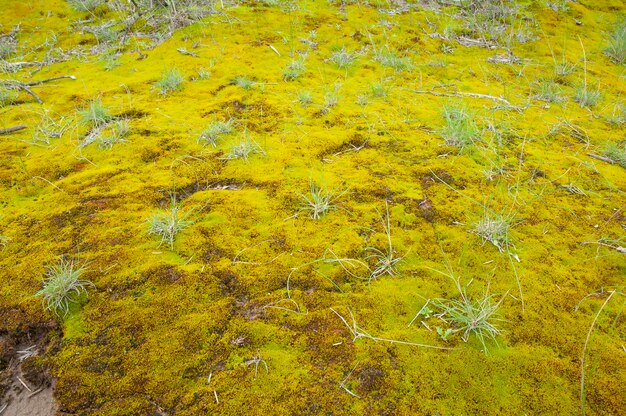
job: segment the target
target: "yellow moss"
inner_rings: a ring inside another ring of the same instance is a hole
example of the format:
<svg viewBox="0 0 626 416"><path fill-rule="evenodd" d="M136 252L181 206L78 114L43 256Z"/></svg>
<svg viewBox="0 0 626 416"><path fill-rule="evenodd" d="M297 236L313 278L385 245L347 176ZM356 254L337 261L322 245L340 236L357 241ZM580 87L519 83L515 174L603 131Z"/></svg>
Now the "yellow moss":
<svg viewBox="0 0 626 416"><path fill-rule="evenodd" d="M623 241L625 169L590 157L606 142L623 142L623 128L607 123L608 111L625 94L623 69L603 55L606 33L625 6L618 0L568 4L568 11L556 11L536 2L516 1L517 12L494 49L459 44L499 35L474 33L459 7L403 9L403 2L296 2L294 11L284 1L275 6L253 2L215 2L218 13L174 32L171 38L151 49L146 39L131 39L115 68L105 70L100 56L88 52L98 45L93 35L76 29L72 21L90 19L97 25L122 16L103 5L94 15L70 9L65 1L31 2L4 1L0 22L3 34L22 21L15 60L42 60L47 48L35 49L54 31L61 49L87 52L86 59L70 57L31 74L32 66L1 77L30 81L62 75L77 76L34 87L44 106L21 90L17 104L1 109L0 129L24 123L30 127L0 140L0 235L10 238L0 248L0 268L7 277L0 288L1 329L11 331L52 318L31 295L40 290L46 266L63 254L87 261L86 277L97 287L62 323L63 339L47 359L57 380L57 397L65 411L98 415L195 414L574 414L580 410L580 354L590 325L603 300L586 294L623 288L624 254L590 242L608 238ZM625 359L619 345L624 336L622 299L618 294L603 312L591 338L586 390L586 414L622 414ZM435 271L454 272L476 297L486 290L501 298L502 333L486 355L475 337L464 343L457 334L444 342L435 329L450 325L434 317L409 322L429 298L459 298L453 280ZM76 113L98 97L114 117L127 119L131 130L125 140L106 150L95 144L79 147L91 130ZM147 233L146 219L167 206L174 194L194 224L178 234L172 251ZM442 138L443 105L464 104L472 113L479 132L476 143L461 152ZM364 267L337 263L336 257L368 261L366 247L386 248L388 243L381 220L389 203L391 234L399 274L371 280ZM477 220L497 212L512 217L510 257L470 231ZM338 193L336 208L314 221L299 209L312 181ZM73 118L72 128L46 146L29 144L43 112ZM349 317L349 307L363 330L382 338L458 348L444 352L353 337L330 307ZM581 108L572 97L585 78L580 38L586 51L588 86L600 86L603 100L591 110ZM184 90L161 96L154 85L164 71L174 67L185 76ZM565 100L548 104L530 98L538 80L557 82ZM211 121L233 120L234 131L207 145L197 140ZM375 59L386 48L411 61L412 69L397 71ZM248 137L262 150L246 159L227 159L230 149ZM286 83L282 69L303 56L306 70L299 78ZM344 70L328 60L342 48L356 59ZM511 51L523 61L516 64L495 64L488 60ZM553 67L563 59L575 66L571 74L558 77ZM311 92L313 102L304 107L296 98L303 89ZM384 83L387 97L371 96L373 83ZM497 100L454 93L485 94L506 99L512 108ZM250 89L235 85L238 75L254 81ZM261 361L255 379L254 357ZM324 104L335 93L335 106ZM201 69L211 76L198 79Z"/></svg>

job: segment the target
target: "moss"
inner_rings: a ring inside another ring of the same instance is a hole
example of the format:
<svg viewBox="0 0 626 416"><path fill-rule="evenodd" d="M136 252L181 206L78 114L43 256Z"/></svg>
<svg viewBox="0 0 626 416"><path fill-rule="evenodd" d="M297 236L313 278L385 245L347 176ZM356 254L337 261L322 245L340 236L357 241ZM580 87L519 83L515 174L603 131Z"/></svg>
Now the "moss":
<svg viewBox="0 0 626 416"><path fill-rule="evenodd" d="M625 11L621 1L601 0L587 4L570 2L568 12L519 1L513 12L486 1L468 27L469 9L450 6L440 12L385 2L368 5L357 2L291 2L270 8L255 2L225 3L225 11L174 32L170 39L135 39L115 50L116 62L104 69L92 36L79 33L69 23L85 18L85 11L71 10L63 0L46 3L44 23L38 6L11 1L0 16L5 29L21 21L19 45L34 45L29 60L43 60L48 53L67 58L41 69L32 78L74 74L78 81L42 84L36 88L51 115L73 117L99 96L107 120L129 120L123 146L77 146L98 121L77 125L45 147L29 144L32 127L0 140L0 234L12 238L0 252L0 268L9 276L0 287L0 329L9 331L53 319L32 296L39 290L46 265L59 255L79 255L89 266L85 277L97 286L62 320L63 338L46 353L62 407L67 413L105 415L168 413L180 415L212 414L573 414L579 412L580 354L591 323L604 299L586 294L623 286L624 255L608 247L587 242L623 236L624 168L587 157L590 145L617 162L623 134L618 123L606 123L602 105L612 108L625 93L621 66L607 64L604 51L616 11ZM603 311L590 339L585 403L589 414L623 414L624 355L618 348L625 335L620 319L623 299L617 296ZM409 323L428 299L457 297L456 284L443 274L450 267L475 299L486 287L501 303L500 333L486 355L479 340L441 339L435 327L448 327L434 316ZM387 240L380 223L386 201L389 205L391 236L396 256L403 256L397 274L368 282L365 267L335 259L366 259L366 247L386 248ZM167 209L172 194L193 220L170 249L146 233L145 219L159 209ZM513 238L502 252L472 236L472 224L491 212L514 218ZM600 84L603 100L589 109L558 97L574 97L583 75L580 66L553 76L554 63L582 61L578 34L585 42L590 87ZM344 192L327 214L314 220L298 210L310 180ZM2 109L2 128L22 124L37 126L40 108L11 96ZM163 76L164 65L203 79L169 95L154 94L154 82ZM446 352L354 337L330 307L349 317L348 307L363 330L378 338L457 348ZM244 160L227 160L229 151L250 136L263 152ZM532 65L489 63L498 42ZM470 118L449 117L461 130L443 129L442 110L452 102ZM125 15L102 5L94 10L93 25L102 25ZM518 42L526 25L542 35L542 41ZM51 29L57 34L56 50L41 46ZM468 92L503 98L514 107L489 97L453 96ZM468 150L460 153L443 146L443 139ZM158 28L165 33L183 23L174 20ZM27 80L32 68L23 68L14 77ZM566 184L582 189L585 196L565 191ZM289 63L305 55L306 69ZM529 95L546 101L528 106ZM463 46L474 40L486 47Z"/></svg>

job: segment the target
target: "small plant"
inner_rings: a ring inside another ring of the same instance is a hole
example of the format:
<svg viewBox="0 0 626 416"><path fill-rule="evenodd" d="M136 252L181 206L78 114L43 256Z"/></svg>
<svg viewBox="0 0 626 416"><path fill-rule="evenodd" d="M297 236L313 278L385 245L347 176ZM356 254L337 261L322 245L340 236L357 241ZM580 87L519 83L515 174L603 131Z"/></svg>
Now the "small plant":
<svg viewBox="0 0 626 416"><path fill-rule="evenodd" d="M186 218L193 212L191 210L181 217L179 212L181 207L177 203L175 195L171 196L171 202L170 209L153 215L148 220L148 234L160 236L161 240L158 246L159 247L164 243L168 244L172 251L174 248L174 243L176 235L194 223Z"/></svg>
<svg viewBox="0 0 626 416"><path fill-rule="evenodd" d="M537 87L537 91L533 98L539 100L547 102L558 102L563 100L561 94L562 90L555 82L549 81L543 81L538 83Z"/></svg>
<svg viewBox="0 0 626 416"><path fill-rule="evenodd" d="M166 95L173 92L183 90L184 76L178 69L174 68L168 70L164 72L161 78L155 85L159 91L161 95Z"/></svg>
<svg viewBox="0 0 626 416"><path fill-rule="evenodd" d="M478 137L479 132L478 128L473 120L473 115L467 107L460 105L445 105L443 111L443 116L445 121L445 125L441 131L442 136L446 140L447 144L463 149L473 144Z"/></svg>
<svg viewBox="0 0 626 416"><path fill-rule="evenodd" d="M47 112L44 112L41 120L37 126L36 130L33 135L32 142L35 144L49 145L51 139L56 139L61 138L66 131L70 128L71 121L67 116L63 116L58 120L53 119Z"/></svg>
<svg viewBox="0 0 626 416"><path fill-rule="evenodd" d="M498 318L498 310L505 297L504 295L497 303L487 293L476 299L472 299L467 295L466 288L462 288L458 280L454 281L460 294L460 299L454 300L440 298L431 300L431 304L440 311L437 316L444 321L452 325L452 327L445 330L439 328L437 331L444 340L454 333L461 333L461 338L465 343L469 338L473 333L478 338L482 345L485 352L487 351L486 342L484 342L488 339L496 340L501 331L496 324L503 319Z"/></svg>
<svg viewBox="0 0 626 416"><path fill-rule="evenodd" d="M618 64L622 64L626 63L626 20L622 21L624 22L619 23L612 33L610 34L607 47L604 52L614 63Z"/></svg>
<svg viewBox="0 0 626 416"><path fill-rule="evenodd" d="M619 145L612 143L607 143L603 150L603 156L611 160L615 163L624 168L626 168L626 144Z"/></svg>
<svg viewBox="0 0 626 416"><path fill-rule="evenodd" d="M287 81L292 81L298 79L305 71L305 67L304 58L298 60L294 60L286 66L283 72L283 79Z"/></svg>
<svg viewBox="0 0 626 416"><path fill-rule="evenodd" d="M69 5L73 8L78 11L92 11L101 5L104 4L105 0L68 0Z"/></svg>
<svg viewBox="0 0 626 416"><path fill-rule="evenodd" d="M255 85L255 82L249 78L244 76L238 76L234 78L233 83L233 84L238 86L244 89L244 90L248 90L252 89Z"/></svg>
<svg viewBox="0 0 626 416"><path fill-rule="evenodd" d="M512 217L499 214L490 214L486 213L472 228L472 232L476 234L483 239L483 243L489 242L495 246L501 252L507 250L510 245L510 240L509 231L512 225Z"/></svg>
<svg viewBox="0 0 626 416"><path fill-rule="evenodd" d="M387 239L387 247L383 250L372 247L368 247L364 250L372 252L372 254L366 257L366 260L373 259L375 263L370 275L369 280L374 280L384 275L395 276L397 273L397 264L405 257L396 257L394 248L391 239L391 232L389 210L388 204L386 201L386 218L381 218Z"/></svg>
<svg viewBox="0 0 626 416"><path fill-rule="evenodd" d="M196 77L193 79L198 80L207 80L211 78L212 74L210 70L203 67L202 67L198 69Z"/></svg>
<svg viewBox="0 0 626 416"><path fill-rule="evenodd" d="M307 106L313 102L313 96L311 92L307 90L299 90L297 94L297 98L298 102L302 104L303 106Z"/></svg>
<svg viewBox="0 0 626 416"><path fill-rule="evenodd" d="M7 37L6 39L0 38L0 60L3 60L9 58L15 51L17 46L15 40L11 37Z"/></svg>
<svg viewBox="0 0 626 416"><path fill-rule="evenodd" d="M612 125L620 126L621 125L626 124L626 105L622 104L615 104L611 115L607 116L607 122Z"/></svg>
<svg viewBox="0 0 626 416"><path fill-rule="evenodd" d="M221 121L219 120L210 122L206 129L202 132L197 142L204 142L216 146L218 140L220 136L225 135L232 133L234 120L230 119L227 121Z"/></svg>
<svg viewBox="0 0 626 416"><path fill-rule="evenodd" d="M330 62L334 63L338 67L341 69L346 69L352 65L356 59L355 55L348 53L343 47L341 50L333 52L330 58Z"/></svg>
<svg viewBox="0 0 626 416"><path fill-rule="evenodd" d="M120 143L126 142L126 138L130 132L130 122L126 119L120 119L114 121L105 127L107 128L100 132L98 140L100 147L106 149L111 149L115 144Z"/></svg>
<svg viewBox="0 0 626 416"><path fill-rule="evenodd" d="M323 114L327 114L330 112L331 108L337 105L339 101L340 97L338 92L340 87L336 86L334 90L328 91L324 94L324 100L323 107L321 111Z"/></svg>
<svg viewBox="0 0 626 416"><path fill-rule="evenodd" d="M92 102L85 109L78 111L83 123L91 126L98 127L103 125L111 121L112 117L109 108L103 105L99 98Z"/></svg>
<svg viewBox="0 0 626 416"><path fill-rule="evenodd" d="M0 108L2 108L6 106L8 106L16 102L19 97L18 93L15 89L2 87L0 85Z"/></svg>
<svg viewBox="0 0 626 416"><path fill-rule="evenodd" d="M70 303L77 303L76 297L80 296L82 292L87 292L87 286L95 287L90 281L81 279L83 273L85 269L84 265L78 265L72 260L61 259L58 264L47 267L46 278L44 282L44 287L34 296L43 298L45 308L55 313L60 316L62 312L64 317L69 311Z"/></svg>
<svg viewBox="0 0 626 416"><path fill-rule="evenodd" d="M379 81L372 83L370 86L370 95L373 97L387 99L389 94L389 89L385 83L384 81Z"/></svg>
<svg viewBox="0 0 626 416"><path fill-rule="evenodd" d="M599 89L589 89L586 83L577 88L575 92L574 100L583 108L591 108L596 106L600 100L602 96Z"/></svg>
<svg viewBox="0 0 626 416"><path fill-rule="evenodd" d="M328 212L337 208L335 202L341 194L337 194L335 191L323 189L323 188L317 185L310 179L310 190L308 195L300 195L303 202L299 210L301 211L308 212L311 219L318 219Z"/></svg>
<svg viewBox="0 0 626 416"><path fill-rule="evenodd" d="M101 62L103 67L106 71L110 71L120 66L121 64L119 60L119 56L116 52L110 51L111 52L107 52L102 55Z"/></svg>
<svg viewBox="0 0 626 416"><path fill-rule="evenodd" d="M0 247L1 245L4 250L11 239L8 237L1 235L0 236Z"/></svg>
<svg viewBox="0 0 626 416"><path fill-rule="evenodd" d="M224 158L226 160L243 159L247 161L251 155L256 154L261 154L265 155L265 153L261 147L253 140L250 138L243 138L240 143L231 147L229 151Z"/></svg>
<svg viewBox="0 0 626 416"><path fill-rule="evenodd" d="M381 65L393 68L397 72L401 72L410 70L413 66L411 60L407 57L400 56L397 52L386 48L385 50L379 51L376 54L375 58Z"/></svg>
<svg viewBox="0 0 626 416"><path fill-rule="evenodd" d="M357 97L356 104L360 105L361 106L367 106L369 103L369 98L367 94L359 94Z"/></svg>

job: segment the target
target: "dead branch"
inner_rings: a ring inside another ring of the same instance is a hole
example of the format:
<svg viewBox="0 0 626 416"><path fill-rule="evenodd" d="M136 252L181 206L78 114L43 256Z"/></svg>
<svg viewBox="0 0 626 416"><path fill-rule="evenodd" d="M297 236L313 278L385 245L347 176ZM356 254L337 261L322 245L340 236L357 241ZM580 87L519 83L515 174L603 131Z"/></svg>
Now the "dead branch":
<svg viewBox="0 0 626 416"><path fill-rule="evenodd" d="M489 95L476 93L464 92L442 93L434 91L428 90L406 90L418 94L427 94L440 97L468 97L482 99L487 99L499 102L511 107L514 107L509 101L500 97Z"/></svg>
<svg viewBox="0 0 626 416"><path fill-rule="evenodd" d="M587 153L588 156L595 159L603 161L610 164L615 164L615 161L607 157L602 156L591 153Z"/></svg>
<svg viewBox="0 0 626 416"><path fill-rule="evenodd" d="M25 129L28 127L25 125L17 125L19 126L9 127L11 128L0 129L0 135L10 134L11 133L21 130Z"/></svg>
<svg viewBox="0 0 626 416"><path fill-rule="evenodd" d="M63 76L58 76L50 78L32 82L26 83L20 83L27 86L34 86L53 81L61 79L69 79L76 80L76 77L72 75L61 75Z"/></svg>
<svg viewBox="0 0 626 416"><path fill-rule="evenodd" d="M199 57L199 55L195 53L187 51L186 49L182 48L178 48L177 51L178 52L184 55L194 57Z"/></svg>
<svg viewBox="0 0 626 416"><path fill-rule="evenodd" d="M16 89L20 89L24 91L33 97L39 104L43 104L43 102L39 96L35 92L30 89L30 87L40 85L49 82L61 79L71 79L75 81L76 77L69 75L62 75L64 76L59 76L31 82L26 83L14 80L0 80L0 84L7 87Z"/></svg>

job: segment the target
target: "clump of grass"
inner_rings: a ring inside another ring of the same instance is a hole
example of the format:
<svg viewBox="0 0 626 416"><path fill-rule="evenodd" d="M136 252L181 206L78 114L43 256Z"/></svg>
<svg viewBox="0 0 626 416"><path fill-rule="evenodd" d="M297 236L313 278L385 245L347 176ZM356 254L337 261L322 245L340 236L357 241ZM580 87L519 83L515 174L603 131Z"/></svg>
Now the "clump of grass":
<svg viewBox="0 0 626 416"><path fill-rule="evenodd" d="M626 63L626 20L620 22L610 35L608 41L608 45L604 52L614 63L618 64L622 64Z"/></svg>
<svg viewBox="0 0 626 416"><path fill-rule="evenodd" d="M179 91L183 89L183 84L185 80L183 75L177 68L173 68L165 71L162 75L161 79L157 81L155 85L159 91L161 95L166 95L176 91Z"/></svg>
<svg viewBox="0 0 626 416"><path fill-rule="evenodd" d="M574 99L582 108L591 108L596 106L600 100L602 96L601 92L598 88L594 89L589 89L585 82L577 88L575 92Z"/></svg>
<svg viewBox="0 0 626 416"><path fill-rule="evenodd" d="M361 106L367 106L369 103L369 98L367 94L359 94L357 97L356 104L360 105Z"/></svg>
<svg viewBox="0 0 626 416"><path fill-rule="evenodd" d="M612 143L607 143L604 147L603 152L603 156L606 157L622 167L626 169L626 144L622 144L620 145Z"/></svg>
<svg viewBox="0 0 626 416"><path fill-rule="evenodd" d="M172 196L169 210L155 214L148 219L148 234L160 236L161 240L158 246L159 247L164 243L168 244L172 251L174 248L174 242L177 235L178 234L193 224L193 221L187 219L192 211L187 212L185 215L181 216L180 211L181 207L177 204L176 197Z"/></svg>
<svg viewBox="0 0 626 416"><path fill-rule="evenodd" d="M6 106L8 106L16 102L19 97L19 96L18 92L14 89L10 88L0 87L0 108L2 108Z"/></svg>
<svg viewBox="0 0 626 416"><path fill-rule="evenodd" d="M194 79L197 80L207 80L211 78L212 74L210 69L207 69L203 67L202 67L198 69L197 74Z"/></svg>
<svg viewBox="0 0 626 416"><path fill-rule="evenodd" d="M498 317L498 310L504 299L504 295L498 302L494 301L493 297L485 293L480 298L472 299L467 295L466 288L462 288L458 280L455 281L460 294L460 299L450 299L440 298L431 300L431 304L439 311L438 317L453 326L445 331L438 330L438 333L445 339L450 335L456 333L461 333L461 339L466 343L473 333L481 343L485 352L487 351L486 340L491 339L495 341L497 337L501 332L497 325L499 321L504 321Z"/></svg>
<svg viewBox="0 0 626 416"><path fill-rule="evenodd" d="M321 111L324 114L328 114L333 106L334 108L338 103L340 98L339 93L339 88L337 85L333 90L327 91L324 95L324 100L323 107Z"/></svg>
<svg viewBox="0 0 626 416"><path fill-rule="evenodd" d="M255 82L251 79L247 77L243 76L238 76L234 78L233 83L233 84L238 86L244 89L244 90L248 90L252 89L255 85Z"/></svg>
<svg viewBox="0 0 626 416"><path fill-rule="evenodd" d="M233 128L234 120L230 118L228 121L224 121L218 120L210 122L206 129L202 132L197 142L204 142L216 146L218 140L220 136L229 134L233 132Z"/></svg>
<svg viewBox="0 0 626 416"><path fill-rule="evenodd" d="M389 89L385 82L381 80L382 81L377 81L371 84L370 87L370 95L373 97L387 99L389 94Z"/></svg>
<svg viewBox="0 0 626 416"><path fill-rule="evenodd" d="M626 124L626 105L617 103L619 104L615 104L612 112L607 118L607 122L610 124L619 126L625 124Z"/></svg>
<svg viewBox="0 0 626 416"><path fill-rule="evenodd" d="M100 147L106 149L111 149L115 144L120 143L126 142L126 139L130 132L130 122L126 119L120 119L114 121L107 126L106 130L100 132L98 140Z"/></svg>
<svg viewBox="0 0 626 416"><path fill-rule="evenodd" d="M253 140L248 137L243 139L242 139L240 143L231 147L227 153L224 158L226 160L243 159L247 161L252 154L261 154L265 155L265 151Z"/></svg>
<svg viewBox="0 0 626 416"><path fill-rule="evenodd" d="M495 246L501 252L507 250L510 245L510 240L509 231L512 226L512 217L499 214L492 214L487 213L472 227L472 232L476 234L483 239L483 243L489 242Z"/></svg>
<svg viewBox="0 0 626 416"><path fill-rule="evenodd" d="M76 303L77 299L83 292L87 293L87 287L94 287L93 283L87 280L81 279L82 275L85 270L85 266L77 264L72 260L61 259L57 264L47 267L46 278L44 282L44 287L34 296L43 298L45 308L60 316L63 312L63 316L67 315L71 303Z"/></svg>
<svg viewBox="0 0 626 416"><path fill-rule="evenodd" d="M376 53L375 58L380 64L384 66L393 68L397 72L401 72L410 70L413 66L411 60L407 57L402 57L399 53L388 48L383 49L385 50L381 50Z"/></svg>
<svg viewBox="0 0 626 416"><path fill-rule="evenodd" d="M108 52L104 54L103 53L101 60L103 67L106 71L110 71L120 66L121 64L119 60L119 56L117 53L113 52Z"/></svg>
<svg viewBox="0 0 626 416"><path fill-rule="evenodd" d="M13 38L9 37L5 39L0 38L0 59L6 59L10 57L15 51L17 46L16 43Z"/></svg>
<svg viewBox="0 0 626 416"><path fill-rule="evenodd" d="M79 114L81 118L83 123L89 125L97 127L104 125L112 120L112 116L110 111L108 107L104 106L99 98L90 103L87 107L79 111Z"/></svg>
<svg viewBox="0 0 626 416"><path fill-rule="evenodd" d="M287 81L293 81L299 78L304 74L305 70L305 63L303 58L298 60L294 60L286 66L283 72L283 79Z"/></svg>
<svg viewBox="0 0 626 416"><path fill-rule="evenodd" d="M68 0L69 5L73 8L78 11L92 11L101 5L105 3L105 0Z"/></svg>
<svg viewBox="0 0 626 416"><path fill-rule="evenodd" d="M304 106L306 106L312 103L313 101L313 95L310 91L306 90L299 90L297 94L297 101Z"/></svg>
<svg viewBox="0 0 626 416"><path fill-rule="evenodd" d="M64 116L57 120L53 119L47 112L44 112L40 121L33 135L32 141L36 144L40 144L49 145L51 139L56 139L61 138L66 131L70 128L71 121L68 117Z"/></svg>
<svg viewBox="0 0 626 416"><path fill-rule="evenodd" d="M388 204L386 201L386 217L381 219L387 239L387 246L383 251L374 247L368 247L364 250L372 252L365 260L374 259L374 267L370 274L369 280L373 280L385 275L393 276L397 275L397 264L405 257L396 257L394 248L392 243L391 236L390 218Z"/></svg>
<svg viewBox="0 0 626 416"><path fill-rule="evenodd" d="M318 219L330 211L337 209L335 202L342 193L338 193L332 190L328 190L316 184L311 179L309 192L307 195L301 194L302 203L298 211L303 211L308 213L310 218L314 219Z"/></svg>
<svg viewBox="0 0 626 416"><path fill-rule="evenodd" d="M443 109L443 115L445 123L441 133L447 144L463 149L473 144L478 137L479 132L478 128L473 120L473 115L468 108L462 105L445 105Z"/></svg>
<svg viewBox="0 0 626 416"><path fill-rule="evenodd" d="M337 51L333 52L330 58L330 62L331 62L341 69L346 69L352 65L356 59L355 55L349 53L343 48Z"/></svg>
<svg viewBox="0 0 626 416"><path fill-rule="evenodd" d="M561 95L562 91L561 89L554 81L547 81L538 82L536 94L532 97L535 99L547 102L558 102L563 100Z"/></svg>

